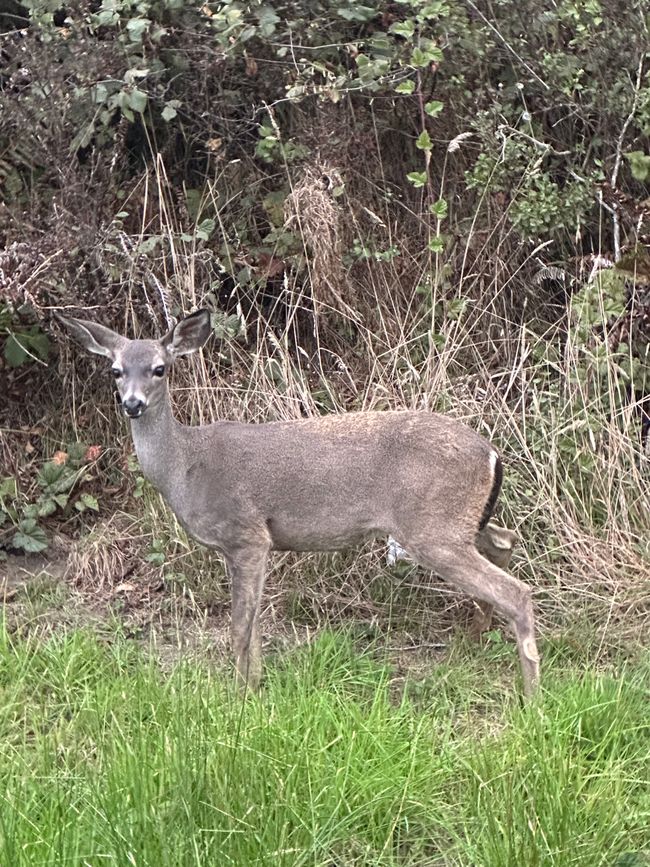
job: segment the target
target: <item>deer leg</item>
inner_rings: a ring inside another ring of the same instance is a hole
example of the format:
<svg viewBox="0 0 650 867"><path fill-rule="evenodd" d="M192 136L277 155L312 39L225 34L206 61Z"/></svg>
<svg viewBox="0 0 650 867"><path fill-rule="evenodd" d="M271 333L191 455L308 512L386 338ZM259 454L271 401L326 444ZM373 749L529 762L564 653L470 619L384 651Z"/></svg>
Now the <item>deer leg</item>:
<svg viewBox="0 0 650 867"><path fill-rule="evenodd" d="M476 543L479 552L493 564L504 570L508 568L516 539L516 534L508 529L502 528L492 523L488 523L477 535ZM475 609L474 616L469 628L469 635L476 640L480 640L482 634L490 629L494 607L491 603L484 600L474 599Z"/></svg>
<svg viewBox="0 0 650 867"><path fill-rule="evenodd" d="M259 622L261 602L266 570L268 547L256 545L229 552L226 559L231 580L232 592L231 628L232 645L238 678L244 689L249 688L256 690L260 682L262 666Z"/></svg>
<svg viewBox="0 0 650 867"><path fill-rule="evenodd" d="M492 604L483 600L473 599L474 611L472 619L468 629L469 637L476 642L480 642L483 635L491 629L494 607Z"/></svg>
<svg viewBox="0 0 650 867"><path fill-rule="evenodd" d="M484 603L494 607L498 613L511 623L516 637L523 680L524 691L527 696L533 695L539 681L539 657L537 651L531 589L526 585L486 559L473 545L465 547L446 548L410 546L408 550L423 565L433 570L443 579Z"/></svg>

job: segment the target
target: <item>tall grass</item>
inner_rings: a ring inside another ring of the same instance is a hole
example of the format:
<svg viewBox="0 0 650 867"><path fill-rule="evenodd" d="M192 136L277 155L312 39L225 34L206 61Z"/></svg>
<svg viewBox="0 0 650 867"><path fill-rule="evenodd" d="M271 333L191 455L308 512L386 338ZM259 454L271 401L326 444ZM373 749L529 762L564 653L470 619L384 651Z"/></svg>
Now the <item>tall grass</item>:
<svg viewBox="0 0 650 867"><path fill-rule="evenodd" d="M275 661L261 695L244 700L230 688L229 680L188 658L163 677L152 658L119 636L107 643L81 630L45 640L0 638L0 766L2 801L0 812L0 863L8 865L210 865L414 865L482 866L643 864L643 851L650 848L650 766L647 681L650 660L616 666L607 674L589 669L580 674L559 654L550 654L545 691L538 702L520 709L507 690L485 702L476 691L479 674L452 679L445 667L433 670L425 691L393 690L389 670L369 653L360 653L349 638L324 633L315 644Z"/></svg>
<svg viewBox="0 0 650 867"><path fill-rule="evenodd" d="M544 243L523 254L503 213L485 212L489 198L481 197L470 215L446 188L444 171L439 195L449 197L448 236L463 239L440 255L428 251L426 242L432 230L425 201L386 199L374 205L378 222L360 222L369 189L361 176L339 202L325 201L320 174L286 165L284 179L293 209L291 228L303 247L303 271L287 266L283 279L268 285L252 276L234 288L228 312L239 322L239 336L215 340L198 358L176 365L172 393L178 415L187 422L202 423L225 417L257 422L354 409L417 407L448 412L488 435L504 455L505 481L498 519L519 532L521 542L512 569L537 588L542 631L589 626L604 650L645 634L648 623L647 584L650 572L646 527L650 506L647 456L640 447L637 393L643 393L642 370L630 368L611 336L616 323L609 314L608 288L599 274L553 268L565 281L559 302L552 300L553 290L532 278L543 272ZM197 225L206 215L216 220L219 236L230 241L220 252L195 240L172 206L176 194L160 154L136 185L146 191L140 236L126 235L117 221L113 241L128 252L151 235L162 238L155 254L134 264L125 252L122 297L130 299L118 316L130 333L160 334L169 326L166 317L206 304L221 307L209 293L210 274L221 265L231 275L238 273L232 226L247 216L237 196L229 196L229 167L205 185ZM279 609L293 607L284 594L315 593L308 607L325 608L345 581L347 600L336 608L368 603L369 574L378 572L380 549L347 562L343 574L322 558L283 559L277 567ZM142 534L162 541L168 558L162 574L183 578L201 601L209 568L153 496L137 502ZM106 445L118 444L117 463L131 446L127 429L113 427L114 407L97 390L98 372L88 391L76 376L79 414L103 421L92 437ZM319 221L335 221L343 264L317 241ZM111 580L107 564L89 560L82 570L92 584ZM142 540L132 528L134 558L142 559ZM371 252L351 255L356 238ZM171 277L163 283L158 276L169 268ZM78 435L88 439L92 421ZM570 290L583 301L571 305Z"/></svg>

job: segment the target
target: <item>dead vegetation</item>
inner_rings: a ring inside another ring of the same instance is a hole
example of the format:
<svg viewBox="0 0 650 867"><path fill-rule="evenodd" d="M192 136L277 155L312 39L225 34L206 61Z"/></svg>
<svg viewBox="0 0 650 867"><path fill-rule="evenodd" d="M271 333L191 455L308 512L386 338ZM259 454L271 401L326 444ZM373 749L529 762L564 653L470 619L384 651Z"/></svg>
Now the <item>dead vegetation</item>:
<svg viewBox="0 0 650 867"><path fill-rule="evenodd" d="M132 335L153 336L166 330L173 319L203 304L213 309L216 338L202 357L177 370L172 390L179 418L196 423L224 417L255 421L353 409L421 407L450 412L492 438L503 454L506 476L500 519L519 533L514 573L535 584L542 630L548 635L583 622L603 648L644 636L650 619L647 519L650 509L648 450L642 439L648 392L647 183L632 174L628 153L643 148L649 88L635 4L625 4L599 24L581 6L579 27L559 9L555 45L540 6L530 3L525 40L501 8L491 29L452 3L445 23L445 61L406 73L402 41L394 45L396 64L385 77L359 84L357 56L372 54L369 31L388 31L398 13L392 7L370 21L322 20L301 31L307 60L286 59L268 37L216 52L212 16L187 17L158 44L146 34L123 49L123 30L92 29L85 3L71 11L72 25L52 24L53 40L42 41L44 22L4 34L0 177L6 199L0 217L0 309L11 310L8 326L0 316L0 340L33 326L50 335L50 355L14 367L0 360L0 476L17 479L20 503L29 501L38 467L75 439L103 447L94 482L99 514L56 514L44 520L49 536L65 539L67 583L85 599L120 600L132 613L162 610L177 591L200 620L204 610L227 611L224 569L190 544L150 492L143 493L103 365L70 353L51 318L53 309L95 318ZM422 588L430 579L416 571L395 582L376 547L341 558L283 557L276 562L269 583L266 623L272 631L303 619L310 628L346 617L402 629L426 645L464 602ZM149 99L143 112L96 101L108 70L121 89L106 97L125 100L138 89ZM173 51L189 59L182 77L165 66ZM65 74L76 47L84 55L73 74ZM395 86L410 76L415 92L396 94ZM432 138L428 152L415 145L423 130ZM438 99L445 104L438 117L423 111ZM427 166L421 187L406 178ZM568 79L586 69L580 90ZM163 123L163 107L178 114ZM304 88L289 100L286 87ZM468 69L467 53L481 60Z"/></svg>

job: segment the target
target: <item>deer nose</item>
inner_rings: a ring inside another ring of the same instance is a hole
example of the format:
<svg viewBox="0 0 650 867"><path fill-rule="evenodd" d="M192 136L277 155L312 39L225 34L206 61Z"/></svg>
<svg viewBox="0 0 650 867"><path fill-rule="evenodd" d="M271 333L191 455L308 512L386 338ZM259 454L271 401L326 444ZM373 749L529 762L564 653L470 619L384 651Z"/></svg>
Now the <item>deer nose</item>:
<svg viewBox="0 0 650 867"><path fill-rule="evenodd" d="M142 415L146 406L146 402L137 397L129 397L121 402L126 415L131 418L136 418Z"/></svg>

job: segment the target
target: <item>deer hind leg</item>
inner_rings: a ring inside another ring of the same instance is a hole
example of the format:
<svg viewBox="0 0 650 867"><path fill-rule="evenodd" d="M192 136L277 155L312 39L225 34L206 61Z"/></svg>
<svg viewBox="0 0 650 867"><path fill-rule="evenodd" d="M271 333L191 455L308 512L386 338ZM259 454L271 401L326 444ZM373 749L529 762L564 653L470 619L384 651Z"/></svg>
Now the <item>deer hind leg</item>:
<svg viewBox="0 0 650 867"><path fill-rule="evenodd" d="M444 580L482 602L495 608L498 613L510 622L515 633L523 679L524 692L528 696L532 695L539 683L539 658L536 645L534 619L530 588L484 557L473 544L443 548L432 546L412 546L408 549L420 564L435 571Z"/></svg>
<svg viewBox="0 0 650 867"><path fill-rule="evenodd" d="M493 564L504 570L508 568L517 537L514 532L489 522L483 529L478 532L476 542L478 551ZM475 599L475 614L469 629L470 636L476 640L480 640L482 634L490 629L494 608L493 604L484 600Z"/></svg>
<svg viewBox="0 0 650 867"><path fill-rule="evenodd" d="M264 585L269 546L251 545L228 553L226 557L232 588L231 636L237 674L242 687L256 690L260 682L262 670L261 641L259 623L262 594Z"/></svg>

